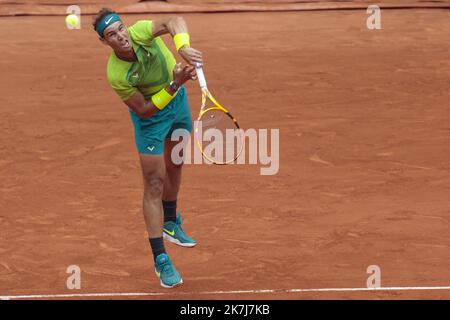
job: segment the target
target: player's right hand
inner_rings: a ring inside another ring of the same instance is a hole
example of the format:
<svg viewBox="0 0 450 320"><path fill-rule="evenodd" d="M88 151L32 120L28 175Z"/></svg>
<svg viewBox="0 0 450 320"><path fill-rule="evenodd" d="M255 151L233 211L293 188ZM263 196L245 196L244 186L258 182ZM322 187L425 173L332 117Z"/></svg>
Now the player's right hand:
<svg viewBox="0 0 450 320"><path fill-rule="evenodd" d="M189 64L192 65L196 65L196 63L204 64L203 63L203 61L202 52L199 51L187 45L184 45L179 51L180 56Z"/></svg>
<svg viewBox="0 0 450 320"><path fill-rule="evenodd" d="M189 80L196 80L197 78L195 67L190 65L186 65L182 67L181 63L177 63L174 68L173 73L173 81L177 83L181 86L182 85Z"/></svg>

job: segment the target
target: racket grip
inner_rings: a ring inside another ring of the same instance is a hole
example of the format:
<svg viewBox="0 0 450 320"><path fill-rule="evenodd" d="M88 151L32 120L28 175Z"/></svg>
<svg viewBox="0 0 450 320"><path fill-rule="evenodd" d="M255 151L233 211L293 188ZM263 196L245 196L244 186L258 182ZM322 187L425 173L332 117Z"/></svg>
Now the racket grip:
<svg viewBox="0 0 450 320"><path fill-rule="evenodd" d="M196 66L196 71L199 83L199 84L202 89L207 87L205 76L201 65L197 63Z"/></svg>

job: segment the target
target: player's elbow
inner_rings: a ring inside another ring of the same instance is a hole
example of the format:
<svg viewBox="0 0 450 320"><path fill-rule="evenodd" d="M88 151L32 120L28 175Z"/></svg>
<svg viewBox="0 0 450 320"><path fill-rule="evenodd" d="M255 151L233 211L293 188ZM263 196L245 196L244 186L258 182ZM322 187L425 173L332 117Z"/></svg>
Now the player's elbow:
<svg viewBox="0 0 450 320"><path fill-rule="evenodd" d="M142 110L141 108L137 114L140 119L144 120L148 119L153 116L158 109L156 107L152 106L145 106Z"/></svg>
<svg viewBox="0 0 450 320"><path fill-rule="evenodd" d="M144 120L150 118L158 109L153 104L151 101L145 101L144 97L139 93L134 96L125 102L125 103L133 113L141 119Z"/></svg>
<svg viewBox="0 0 450 320"><path fill-rule="evenodd" d="M142 120L145 120L151 117L152 115L148 112L142 111L138 113L136 113L138 117Z"/></svg>
<svg viewBox="0 0 450 320"><path fill-rule="evenodd" d="M179 16L174 16L170 18L168 24L169 25L172 27L181 25L185 25L185 21L183 17Z"/></svg>
<svg viewBox="0 0 450 320"><path fill-rule="evenodd" d="M175 16L170 19L174 21L175 22L179 22L177 23L183 22L181 23L185 22L184 18L180 16Z"/></svg>

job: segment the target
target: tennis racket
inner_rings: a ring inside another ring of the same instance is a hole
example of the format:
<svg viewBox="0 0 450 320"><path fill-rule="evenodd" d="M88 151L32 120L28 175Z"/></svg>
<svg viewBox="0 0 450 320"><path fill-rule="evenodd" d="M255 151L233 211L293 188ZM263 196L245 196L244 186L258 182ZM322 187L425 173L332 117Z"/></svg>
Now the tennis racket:
<svg viewBox="0 0 450 320"><path fill-rule="evenodd" d="M204 73L201 65L197 64L196 71L202 93L201 106L197 120L194 127L194 135L197 145L201 152L203 157L213 164L222 165L229 164L238 159L242 152L244 144L244 136L237 121L226 108L221 105L217 101L208 90Z"/></svg>

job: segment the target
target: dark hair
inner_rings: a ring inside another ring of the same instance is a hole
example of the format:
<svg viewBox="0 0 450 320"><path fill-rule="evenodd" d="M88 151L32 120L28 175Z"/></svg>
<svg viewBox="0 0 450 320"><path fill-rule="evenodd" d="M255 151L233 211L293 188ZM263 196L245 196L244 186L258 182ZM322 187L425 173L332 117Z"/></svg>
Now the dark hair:
<svg viewBox="0 0 450 320"><path fill-rule="evenodd" d="M97 31L97 24L106 16L112 13L116 13L116 12L108 8L105 8L105 7L101 9L94 18L92 22L93 28L94 26L94 30Z"/></svg>

